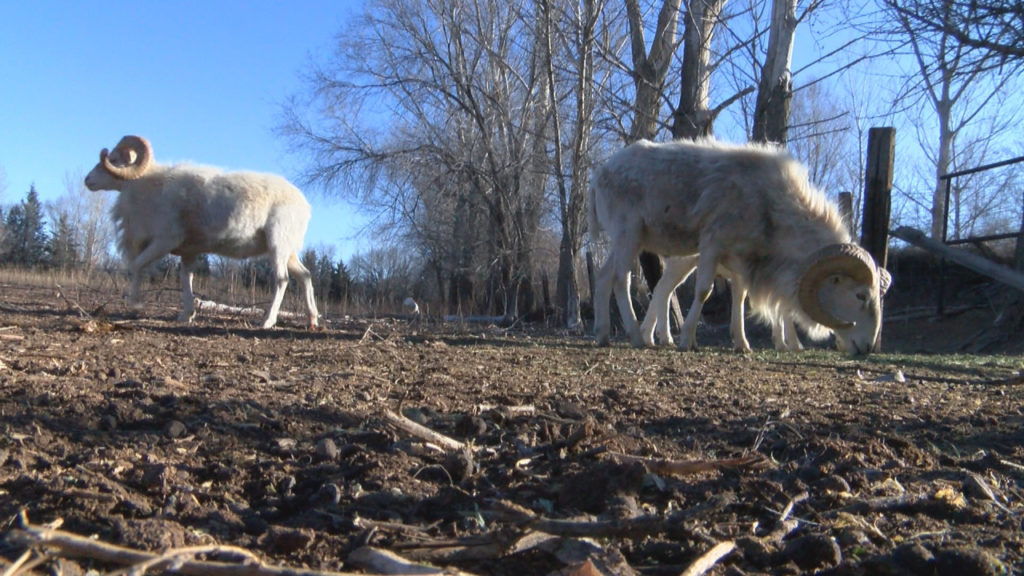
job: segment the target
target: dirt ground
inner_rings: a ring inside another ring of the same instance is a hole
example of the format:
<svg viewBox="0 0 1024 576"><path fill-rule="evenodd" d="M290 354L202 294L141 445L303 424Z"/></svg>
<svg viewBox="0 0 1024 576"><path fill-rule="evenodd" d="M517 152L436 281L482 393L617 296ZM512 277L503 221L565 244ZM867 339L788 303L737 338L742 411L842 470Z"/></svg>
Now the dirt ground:
<svg viewBox="0 0 1024 576"><path fill-rule="evenodd" d="M728 554L703 566L709 574L1005 574L1024 569L1024 377L1016 357L883 354L855 361L826 350L781 354L762 348L750 356L731 352L712 328L698 333L709 345L695 353L631 349L621 340L602 350L585 337L531 328L332 318L324 331L308 332L293 318L269 332L253 328L256 319L202 314L192 326L178 325L172 306L150 305L139 318L90 292L7 284L0 287L0 564L4 574L47 573L69 576L114 570L119 559L139 567L146 557L109 552L104 543L165 555L150 567L209 575L226 563L252 574L331 572L386 573L378 562L389 553L414 564L403 572L418 573L427 565L479 575L700 573L699 559L719 544ZM941 323L905 319L891 330L891 343L905 343L947 330ZM261 561L243 561L229 546L245 549ZM407 428L407 421L417 422L442 438Z"/></svg>

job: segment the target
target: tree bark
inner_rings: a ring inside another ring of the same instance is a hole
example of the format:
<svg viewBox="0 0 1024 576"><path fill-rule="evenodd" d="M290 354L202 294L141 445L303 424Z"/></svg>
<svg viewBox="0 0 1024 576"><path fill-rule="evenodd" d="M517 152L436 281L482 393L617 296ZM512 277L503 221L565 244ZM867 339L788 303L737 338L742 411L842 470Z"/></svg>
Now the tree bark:
<svg viewBox="0 0 1024 576"><path fill-rule="evenodd" d="M680 100L673 119L673 137L677 139L693 139L709 136L713 133L714 112L709 109L710 63L710 49L714 28L725 0L687 0L687 10L684 29Z"/></svg>
<svg viewBox="0 0 1024 576"><path fill-rule="evenodd" d="M788 136L789 111L792 94L792 81L790 69L795 32L797 24L796 11L797 0L772 0L772 13L766 58L762 68L755 108L752 141L786 143Z"/></svg>

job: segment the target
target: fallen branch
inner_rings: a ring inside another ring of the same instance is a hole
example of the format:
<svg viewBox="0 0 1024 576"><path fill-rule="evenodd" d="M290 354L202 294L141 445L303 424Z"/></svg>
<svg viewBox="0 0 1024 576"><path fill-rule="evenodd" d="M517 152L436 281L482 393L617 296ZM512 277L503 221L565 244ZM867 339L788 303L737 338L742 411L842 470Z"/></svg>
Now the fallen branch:
<svg viewBox="0 0 1024 576"><path fill-rule="evenodd" d="M260 308L254 306L244 307L240 307L217 303L213 301L196 298L195 301L196 310L201 311L228 314L262 315L265 312Z"/></svg>
<svg viewBox="0 0 1024 576"><path fill-rule="evenodd" d="M649 472L657 474L682 475L689 475L711 471L716 471L724 469L741 468L763 463L764 459L761 455L755 454L742 457L729 459L709 460L678 461L663 459L653 459L634 456L619 453L609 452L613 457L622 462L643 464Z"/></svg>
<svg viewBox="0 0 1024 576"><path fill-rule="evenodd" d="M354 573L327 571L268 565L261 562L250 552L244 549L230 546L214 546L171 549L162 554L157 554L107 543L56 529L31 525L22 517L22 527L9 531L8 542L34 549L45 548L54 552L57 556L86 558L95 561L132 567L125 573L140 575L150 568L172 564L175 572L188 576L358 576ZM243 559L243 563L197 560L195 556L215 553L233 555ZM383 572L390 575L435 573L440 574L464 574L460 572L438 569L434 572L423 572L425 567L407 564L408 571L402 572Z"/></svg>
<svg viewBox="0 0 1024 576"><path fill-rule="evenodd" d="M464 443L439 433L427 427L417 423L399 414L393 412L389 410L385 410L383 415L386 421L401 430L413 436L421 439L441 446L448 451L457 451L465 449L466 445Z"/></svg>

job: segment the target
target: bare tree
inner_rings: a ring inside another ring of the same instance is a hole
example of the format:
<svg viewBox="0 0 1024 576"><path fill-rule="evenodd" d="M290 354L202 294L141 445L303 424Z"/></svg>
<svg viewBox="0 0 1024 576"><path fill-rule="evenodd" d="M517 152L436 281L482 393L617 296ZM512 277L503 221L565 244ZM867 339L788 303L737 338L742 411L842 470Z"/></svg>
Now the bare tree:
<svg viewBox="0 0 1024 576"><path fill-rule="evenodd" d="M645 41L643 16L638 0L625 0L630 37L632 64L631 72L635 90L632 123L628 138L628 143L640 139L654 139L659 129L665 81L677 47L677 27L681 0L664 0L659 11L649 52Z"/></svg>
<svg viewBox="0 0 1024 576"><path fill-rule="evenodd" d="M980 118L999 97L1012 79L1013 75L993 73L994 63L1001 57L993 51L973 58L971 49L947 31L961 16L955 15L952 2L943 2L944 9L935 13L941 20L942 25L937 29L910 16L899 0L884 0L890 15L899 27L898 41L907 41L916 66L916 80L908 84L903 97L916 102L924 100L934 112L938 126L937 138L931 156L934 166L934 184L931 196L931 238L942 239L946 212L945 183L940 177L951 171L955 158L957 137L967 127ZM968 11L968 17L976 12ZM977 9L977 3L970 3Z"/></svg>
<svg viewBox="0 0 1024 576"><path fill-rule="evenodd" d="M110 211L113 200L113 194L101 192L91 192L84 187L84 177L80 171L71 171L64 175L64 194L55 201L46 205L50 222L56 222L63 219L74 233L79 260L86 268L87 274L111 261L116 235Z"/></svg>
<svg viewBox="0 0 1024 576"><path fill-rule="evenodd" d="M1024 63L1024 5L1018 0L973 0L969 2L945 0L887 0L888 5L916 29L933 34L947 35L961 45L975 51L970 57L985 63L986 67L998 68L1009 67L1019 69Z"/></svg>
<svg viewBox="0 0 1024 576"><path fill-rule="evenodd" d="M711 50L715 27L721 23L721 12L726 0L687 0L683 41L683 54L680 72L680 93L678 106L673 113L672 137L692 139L713 134L714 121L720 112L747 93L754 90L750 87L740 90L713 109L709 108L709 98L711 75L716 65L711 60Z"/></svg>
<svg viewBox="0 0 1024 576"><path fill-rule="evenodd" d="M516 317L521 296L528 303L533 272L529 247L540 225L545 190L531 175L536 173L536 106L543 106L549 97L540 83L544 75L533 51L533 21L522 17L526 10L521 1L484 0L472 3L450 0L426 3L413 0L376 0L367 6L363 18L345 31L330 64L312 71L308 100L295 99L286 110L283 131L312 154L307 179L333 191L350 184L359 184L358 201L386 216L384 224L400 227L409 225L406 207L446 206L455 221L452 242L457 246L472 245L474 239L464 238L459 217L484 214L483 243L479 261L456 264L461 269L472 268L487 289L488 307L511 318ZM428 185L444 185L433 192L448 195L447 202L417 201ZM426 177L406 178L408 173L421 173ZM383 118L380 109L391 111Z"/></svg>
<svg viewBox="0 0 1024 576"><path fill-rule="evenodd" d="M577 269L586 224L584 216L589 174L590 145L594 119L595 65L594 56L598 18L603 8L603 0L583 0L577 10L562 12L561 20L564 26L557 26L552 0L539 0L543 43L542 47L552 113L554 180L558 202L558 213L561 229L556 287L556 305L564 311L566 324L569 329L578 329L582 324L580 312L580 294ZM565 81L561 83L556 78L554 41L555 29L571 31L563 36L564 53L569 61ZM558 87L563 83L572 96L568 114L562 114L560 103L564 98ZM565 126L564 115L572 125ZM566 131L567 143L561 142Z"/></svg>
<svg viewBox="0 0 1024 576"><path fill-rule="evenodd" d="M788 131L788 150L807 166L811 181L823 189L832 192L844 190L844 177L843 164L846 157L854 155L846 151L846 144L850 134L850 116L847 112L848 103L841 101L822 83L811 83L804 89L794 93L790 109L790 121ZM855 156L855 163L860 166L860 158Z"/></svg>

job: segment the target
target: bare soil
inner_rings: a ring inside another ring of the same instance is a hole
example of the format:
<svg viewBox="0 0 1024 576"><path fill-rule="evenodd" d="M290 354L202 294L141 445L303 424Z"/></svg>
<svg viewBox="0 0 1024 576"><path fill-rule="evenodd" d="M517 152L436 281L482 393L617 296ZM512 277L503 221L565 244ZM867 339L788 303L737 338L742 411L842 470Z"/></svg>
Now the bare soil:
<svg viewBox="0 0 1024 576"><path fill-rule="evenodd" d="M708 574L1007 574L1024 567L1024 376L1013 358L883 354L856 361L824 349L789 355L766 350L740 356L724 346L723 328L701 329L701 351L634 350L621 341L601 350L589 338L544 330L398 320L330 319L325 331L308 332L297 318L269 331L254 329L255 319L201 314L193 326L178 325L173 307L154 304L137 316L85 289L61 295L54 289L4 284L0 302L0 569L20 573L12 565L29 548L23 527L59 521L64 532L157 554L189 546L236 546L253 552L264 564L311 570L380 573L362 558L367 550L390 551L407 560L475 574L679 574L722 541L736 546L708 569ZM119 568L89 553L40 547L35 573L78 574ZM944 335L943 323L905 319L886 334L893 349L918 347L927 334ZM424 440L392 424L388 413L401 415L466 446L461 450ZM233 561L221 553L208 552L199 559Z"/></svg>

